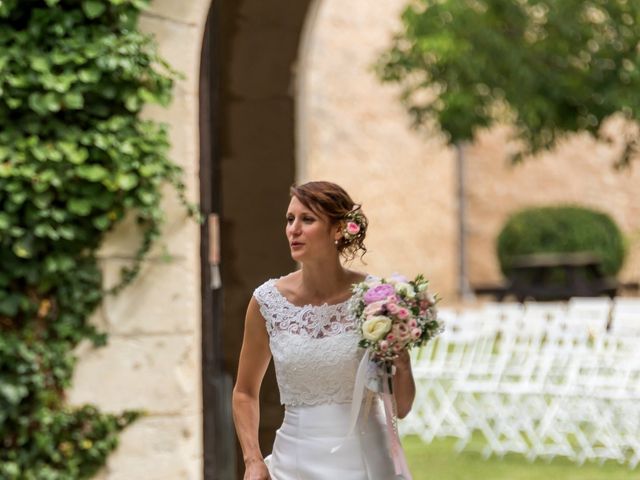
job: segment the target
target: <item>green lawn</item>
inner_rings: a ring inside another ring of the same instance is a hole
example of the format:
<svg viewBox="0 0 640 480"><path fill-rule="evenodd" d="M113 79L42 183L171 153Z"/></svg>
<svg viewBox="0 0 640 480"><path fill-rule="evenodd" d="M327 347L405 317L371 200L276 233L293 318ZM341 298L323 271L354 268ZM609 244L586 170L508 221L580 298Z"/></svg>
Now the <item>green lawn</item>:
<svg viewBox="0 0 640 480"><path fill-rule="evenodd" d="M582 466L578 466L572 462L563 458L557 458L549 463L540 460L530 463L521 455L508 455L501 459L494 457L484 460L479 452L483 444L472 442L467 449L459 454L454 451L455 439L438 439L430 444L424 444L416 435L403 438L403 444L414 480L636 480L640 479L640 466L631 471L626 465L608 462L601 466L596 463L588 463Z"/></svg>

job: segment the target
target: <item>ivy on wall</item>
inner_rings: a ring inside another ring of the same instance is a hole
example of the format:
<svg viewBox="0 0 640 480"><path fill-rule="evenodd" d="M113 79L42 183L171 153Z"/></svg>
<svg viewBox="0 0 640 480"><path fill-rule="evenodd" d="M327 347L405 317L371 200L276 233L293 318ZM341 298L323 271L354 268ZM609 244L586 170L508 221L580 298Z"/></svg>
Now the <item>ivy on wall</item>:
<svg viewBox="0 0 640 480"><path fill-rule="evenodd" d="M138 413L106 414L89 405L74 409L65 403L65 390L69 387L75 361L73 350L82 339L89 339L99 346L107 340L87 320L106 295L119 291L135 277L141 262L160 233L163 216L160 206L162 185L172 183L190 214L197 216L196 208L185 201L181 169L169 160L166 126L139 117L145 103L169 104L176 73L157 55L151 37L138 31L138 19L148 0L0 0L0 479L43 480L91 478L117 444L118 432L134 420ZM106 235L129 212L136 216L143 240L132 264L123 270L121 282L110 292L104 292L96 252Z"/></svg>

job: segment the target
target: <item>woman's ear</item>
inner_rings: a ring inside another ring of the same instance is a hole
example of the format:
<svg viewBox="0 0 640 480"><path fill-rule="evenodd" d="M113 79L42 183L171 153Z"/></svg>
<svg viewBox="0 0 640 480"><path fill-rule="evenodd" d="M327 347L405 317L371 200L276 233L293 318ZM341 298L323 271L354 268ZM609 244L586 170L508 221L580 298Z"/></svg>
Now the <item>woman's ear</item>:
<svg viewBox="0 0 640 480"><path fill-rule="evenodd" d="M339 223L333 228L334 236L334 241L338 241L343 237L342 232L342 227L341 223Z"/></svg>

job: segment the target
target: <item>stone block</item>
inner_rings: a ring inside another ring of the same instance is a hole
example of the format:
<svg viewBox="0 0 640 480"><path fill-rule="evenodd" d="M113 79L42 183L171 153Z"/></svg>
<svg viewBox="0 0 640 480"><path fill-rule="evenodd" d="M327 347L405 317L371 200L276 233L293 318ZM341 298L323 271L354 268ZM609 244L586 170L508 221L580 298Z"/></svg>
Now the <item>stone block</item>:
<svg viewBox="0 0 640 480"><path fill-rule="evenodd" d="M71 404L92 403L105 411L118 412L128 409L141 409L152 415L195 414L202 411L201 392L201 379L200 334L190 334L125 336L111 335L105 347L95 348L83 342L78 349L79 361L75 369L72 388L68 391L68 399Z"/></svg>
<svg viewBox="0 0 640 480"><path fill-rule="evenodd" d="M104 480L198 480L202 478L202 416L198 414L177 416L152 416L140 419L122 433L118 449L109 459L104 474Z"/></svg>
<svg viewBox="0 0 640 480"><path fill-rule="evenodd" d="M174 0L154 0L150 5L147 11L149 15L160 17L180 23L203 28L206 21L211 4L211 0L182 0L178 6Z"/></svg>
<svg viewBox="0 0 640 480"><path fill-rule="evenodd" d="M163 190L164 196L161 204L166 216L165 222L161 228L161 236L153 246L149 254L149 259L156 259L168 255L186 259L190 262L195 262L199 258L200 226L195 220L187 216L187 211L180 203L173 187L167 185ZM99 258L133 258L141 242L141 233L135 221L135 212L131 212L112 231L108 233L98 252Z"/></svg>
<svg viewBox="0 0 640 480"><path fill-rule="evenodd" d="M198 90L200 59L202 48L202 27L181 23L173 20L149 15L142 15L140 19L140 27L143 32L153 34L156 40L159 54L176 70L187 77L177 81L175 91L179 94L189 93L197 94Z"/></svg>
<svg viewBox="0 0 640 480"><path fill-rule="evenodd" d="M168 334L199 332L200 328L200 286L197 268L193 264L180 257L175 257L167 261L144 262L138 277L124 290L119 294L106 296L100 308L103 321L109 333L117 335ZM120 269L127 264L127 260L111 259L103 259L101 263L106 289L116 284L120 278Z"/></svg>
<svg viewBox="0 0 640 480"><path fill-rule="evenodd" d="M144 118L150 118L169 126L170 158L184 169L189 171L191 175L198 170L199 158L199 120L198 116L199 108L198 99L195 93L184 93L176 91L171 103L167 108L154 104L146 105L142 113Z"/></svg>

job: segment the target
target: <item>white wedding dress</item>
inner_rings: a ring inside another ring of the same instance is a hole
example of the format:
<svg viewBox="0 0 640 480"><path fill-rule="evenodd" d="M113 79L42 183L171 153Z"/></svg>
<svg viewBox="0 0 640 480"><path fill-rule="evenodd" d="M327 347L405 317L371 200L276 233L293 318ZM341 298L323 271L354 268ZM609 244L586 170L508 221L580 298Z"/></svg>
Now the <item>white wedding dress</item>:
<svg viewBox="0 0 640 480"><path fill-rule="evenodd" d="M272 480L391 480L396 479L380 403L376 398L370 408L363 407L354 434L348 436L351 402L356 372L364 351L358 347L358 336L354 319L348 313L348 301L333 305L311 306L294 306L276 288L277 279L271 279L256 289L254 294L266 323L280 394L281 403L285 405L284 422L277 432L271 455L265 458Z"/></svg>

